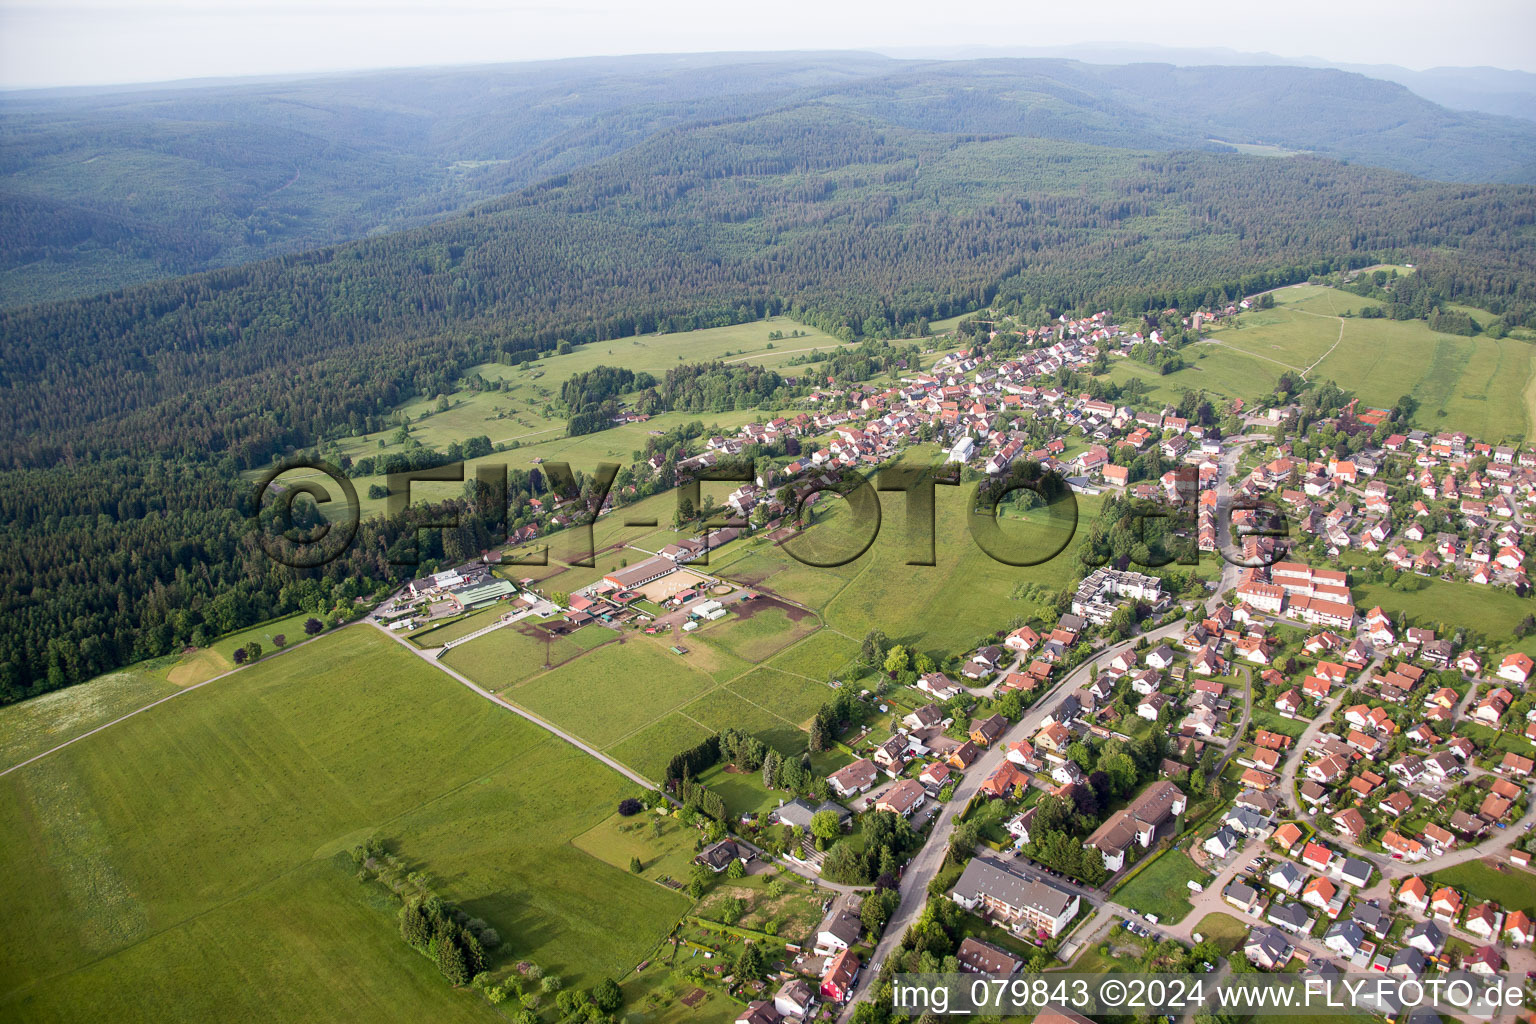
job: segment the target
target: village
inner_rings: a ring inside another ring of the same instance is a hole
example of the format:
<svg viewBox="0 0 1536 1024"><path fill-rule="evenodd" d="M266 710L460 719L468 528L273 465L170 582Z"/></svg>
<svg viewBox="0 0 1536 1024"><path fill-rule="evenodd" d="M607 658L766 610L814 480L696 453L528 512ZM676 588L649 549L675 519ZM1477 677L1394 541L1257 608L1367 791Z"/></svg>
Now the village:
<svg viewBox="0 0 1536 1024"><path fill-rule="evenodd" d="M945 663L878 665L895 685L859 693L859 706L893 726L887 736L850 721L838 741L855 755L800 798L730 823L734 833L697 854L710 870L772 861L815 881L827 856L811 835L813 818L829 814L846 833L874 814L902 818L920 842L899 869L899 907L878 933L860 922L858 894L839 897L811 949L791 959L777 994L750 1002L743 1024L847 1013L879 974L941 874L950 881L943 895L977 922L953 953L960 970L1005 974L1065 961L1117 935L1201 947L1198 922L1222 913L1244 930L1227 944L1258 970L1383 970L1399 975L1536 969L1531 917L1500 905L1486 880L1461 889L1435 877L1460 865L1527 874L1536 811L1529 798L1536 726L1529 654L1468 642L1478 623L1409 626L1379 607L1356 608L1359 583L1413 577L1528 594L1536 450L1490 445L1458 433L1395 432L1389 413L1345 401L1308 426L1307 439L1327 431L1332 448L1285 434L1296 405L1257 411L1141 409L1067 392L1052 379L1163 340L1120 331L1101 315L1030 333L1030 351L999 362L962 350L882 391L830 385L809 394L809 410L706 439L678 470L700 472L744 451L785 451L724 497L717 522L567 594L545 594L529 579L513 582L474 564L412 584L381 617L448 615L511 601L502 618L436 652L532 617L554 632L595 628L673 636L684 657L686 636L765 596L706 566L710 556L759 533L782 542L797 498L843 470L872 470L925 443L982 482L1029 462L1063 475L1077 492L1154 500L1178 513L1176 532L1220 567L1198 593L1171 591L1156 570L1107 565L1082 577L1057 620L1003 631ZM1138 880L1179 861L1190 912L1171 922L1140 898ZM1130 637L1114 627L1122 607L1137 625Z"/></svg>

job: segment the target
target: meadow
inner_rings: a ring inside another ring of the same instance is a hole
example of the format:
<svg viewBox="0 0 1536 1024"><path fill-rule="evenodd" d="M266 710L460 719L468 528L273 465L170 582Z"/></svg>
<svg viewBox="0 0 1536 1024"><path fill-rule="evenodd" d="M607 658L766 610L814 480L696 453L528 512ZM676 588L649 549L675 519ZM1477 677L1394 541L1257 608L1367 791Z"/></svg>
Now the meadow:
<svg viewBox="0 0 1536 1024"><path fill-rule="evenodd" d="M1253 399L1268 392L1285 369L1304 371L1311 381L1332 380L1359 396L1364 405L1387 408L1407 393L1420 402L1413 423L1427 430L1457 429L1492 443L1529 436L1536 425L1536 346L1518 338L1462 337L1432 331L1426 322L1359 318L1358 311L1372 302L1347 292L1317 285L1299 285L1275 291L1275 308L1250 310L1214 329L1207 340L1184 351L1193 366L1162 379L1143 368L1115 367L1116 379L1143 374L1161 384L1160 397L1182 387L1203 386L1217 394ZM1480 320L1491 318L1483 311L1473 311Z"/></svg>
<svg viewBox="0 0 1536 1024"><path fill-rule="evenodd" d="M688 908L688 900L579 851L570 841L609 816L634 785L536 727L472 695L368 627L352 627L147 711L0 780L0 896L7 908L7 940L0 944L0 1017L35 1020L83 1020L107 1004L131 1020L337 1019L365 1013L447 1020L498 1019L476 996L451 991L430 963L400 943L390 901L355 879L345 851L369 834L381 835L446 897L495 925L506 940L498 963L525 956L574 985L624 977Z"/></svg>
<svg viewBox="0 0 1536 1024"><path fill-rule="evenodd" d="M1207 875L1181 850L1169 850L1122 885L1112 893L1118 902L1141 913L1154 913L1163 921L1170 924L1180 922L1193 908L1188 899L1187 881L1203 881Z"/></svg>

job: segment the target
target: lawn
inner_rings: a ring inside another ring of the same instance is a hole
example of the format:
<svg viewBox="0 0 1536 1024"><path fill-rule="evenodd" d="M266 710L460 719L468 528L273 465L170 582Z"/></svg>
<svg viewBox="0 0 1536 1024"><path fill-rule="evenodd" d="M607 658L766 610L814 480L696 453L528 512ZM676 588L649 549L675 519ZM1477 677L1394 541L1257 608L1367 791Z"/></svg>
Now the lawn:
<svg viewBox="0 0 1536 1024"><path fill-rule="evenodd" d="M1501 871L1480 861L1470 861L1434 873L1426 877L1426 881L1451 886L1469 895L1474 903L1489 900L1499 904L1505 911L1522 910L1529 914L1536 914L1536 874L1515 867L1507 867Z"/></svg>
<svg viewBox="0 0 1536 1024"><path fill-rule="evenodd" d="M667 764L674 755L707 739L714 731L678 712L674 712L643 728L606 750L607 753L648 778L661 783Z"/></svg>
<svg viewBox="0 0 1536 1024"><path fill-rule="evenodd" d="M823 629L775 656L769 661L769 666L780 671L820 682L833 678L839 671L852 669L860 651L859 643L850 638L828 629Z"/></svg>
<svg viewBox="0 0 1536 1024"><path fill-rule="evenodd" d="M1162 922L1175 923L1180 921L1193 909L1187 897L1189 881L1203 882L1207 875L1181 850L1169 850L1113 892L1116 901L1139 912L1156 914Z"/></svg>
<svg viewBox="0 0 1536 1024"><path fill-rule="evenodd" d="M1229 955L1244 941L1250 926L1227 914L1218 912L1208 914L1201 919L1191 931L1200 934L1204 940L1214 942L1224 955Z"/></svg>
<svg viewBox="0 0 1536 1024"><path fill-rule="evenodd" d="M444 984L427 961L400 943L391 907L379 889L356 882L344 852L369 833L384 836L446 896L499 928L507 958L530 958L571 985L626 975L688 908L688 900L586 855L569 841L607 818L634 785L527 722L476 697L370 628L355 627L154 708L0 780L0 896L7 908L7 941L0 945L0 1015L9 1019L76 1020L96 1016L107 1002L134 1019L334 1019L364 1015L452 1020L497 1019L485 1004Z"/></svg>
<svg viewBox="0 0 1536 1024"><path fill-rule="evenodd" d="M713 686L712 681L652 639L631 635L625 642L609 644L582 657L503 691L502 696L599 747L607 747L681 706Z"/></svg>
<svg viewBox="0 0 1536 1024"><path fill-rule="evenodd" d="M659 884L667 878L687 884L695 851L695 844L701 833L697 829L683 826L675 817L648 811L629 817L614 814L572 840L577 848L621 870L629 871L632 858L639 858L643 865L640 877Z"/></svg>

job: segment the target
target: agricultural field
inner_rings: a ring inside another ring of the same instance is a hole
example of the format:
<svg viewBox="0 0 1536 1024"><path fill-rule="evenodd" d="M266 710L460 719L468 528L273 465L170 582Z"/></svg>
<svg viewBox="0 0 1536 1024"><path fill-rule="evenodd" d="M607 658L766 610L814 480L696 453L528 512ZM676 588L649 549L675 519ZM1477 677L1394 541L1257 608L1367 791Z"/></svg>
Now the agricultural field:
<svg viewBox="0 0 1536 1024"><path fill-rule="evenodd" d="M502 692L501 696L601 748L609 746L694 699L715 685L709 678L653 640L632 635L623 643L606 646ZM493 675L474 679L487 685L495 685ZM464 646L475 647L479 641Z"/></svg>
<svg viewBox="0 0 1536 1024"><path fill-rule="evenodd" d="M815 632L820 625L813 614L804 610L763 599L732 604L727 617L693 634L692 639L701 639L746 662L760 663L787 646Z"/></svg>
<svg viewBox="0 0 1536 1024"><path fill-rule="evenodd" d="M569 636L552 636L527 623L516 623L454 648L442 657L442 662L491 690L500 691L545 671L546 657L550 665L558 666L583 654L584 649Z"/></svg>
<svg viewBox="0 0 1536 1024"><path fill-rule="evenodd" d="M771 667L764 667L734 680L728 685L731 690L765 708L772 708L776 714L803 726L807 726L819 708L836 694L825 682L793 675Z"/></svg>
<svg viewBox="0 0 1536 1024"><path fill-rule="evenodd" d="M633 785L550 735L466 691L370 628L352 627L168 702L0 779L0 895L8 909L8 941L0 946L0 1017L33 1020L82 1020L108 1002L139 1019L332 1019L364 1012L448 1020L493 1020L498 1016L471 994L452 992L430 963L400 942L390 902L379 889L358 882L345 852L367 835L379 834L445 896L496 926L505 940L497 970L514 958L529 958L574 986L626 975L688 909L687 899L589 856L570 842L606 819Z"/></svg>

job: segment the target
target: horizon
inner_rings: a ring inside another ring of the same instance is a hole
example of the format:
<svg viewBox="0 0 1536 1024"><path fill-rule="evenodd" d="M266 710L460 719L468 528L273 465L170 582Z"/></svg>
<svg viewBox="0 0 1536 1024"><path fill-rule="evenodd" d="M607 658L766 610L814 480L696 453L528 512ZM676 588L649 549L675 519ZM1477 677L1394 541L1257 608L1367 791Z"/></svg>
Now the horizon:
<svg viewBox="0 0 1536 1024"><path fill-rule="evenodd" d="M239 0L166 3L149 0L107 0L58 6L35 0L0 0L0 91L133 87L237 80L662 55L864 52L902 59L962 60L988 56L1050 57L1049 51L1167 51L1172 64L1180 52L1222 51L1241 63L1394 67L1417 73L1444 68L1536 73L1536 50L1521 42L1536 38L1536 9L1513 0L1480 0L1463 20L1500 31L1446 38L1414 30L1420 18L1439 13L1425 0L1412 0L1389 25L1377 24L1370 13L1311 4L1277 25L1254 13L1233 15L1198 0L1152 14L1123 0L1096 0L1065 15L990 4L959 19L938 20L931 9L915 5L893 12L862 3L830 10L808 4L778 10L771 24L715 10L691 0L670 0L659 13L625 0L593 9L531 5L501 9L473 0L433 9L405 2L380 7L353 0L331 0L319 6L259 8ZM1102 26L1121 33L1120 40L1104 41Z"/></svg>

